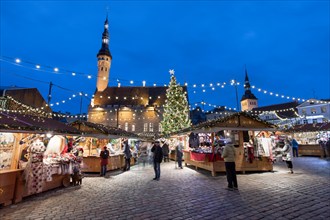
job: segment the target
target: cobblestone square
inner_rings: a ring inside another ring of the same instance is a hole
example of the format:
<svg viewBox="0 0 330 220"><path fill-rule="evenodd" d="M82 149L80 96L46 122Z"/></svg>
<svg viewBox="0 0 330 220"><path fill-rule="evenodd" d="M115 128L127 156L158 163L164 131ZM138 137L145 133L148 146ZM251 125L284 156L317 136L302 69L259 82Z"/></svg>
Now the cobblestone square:
<svg viewBox="0 0 330 220"><path fill-rule="evenodd" d="M226 191L226 175L219 173L216 177L212 177L210 171L198 170L190 166L183 169L176 169L173 161L161 164L161 181L153 181L154 174L152 165L145 166L139 165L133 166L129 172L118 171L108 172L106 178L93 174L87 174L81 186L61 188L25 198L20 203L0 208L0 220L15 219L178 219L311 219L330 219L330 161L314 157L300 157L293 160L295 174L289 174L284 162L278 162L274 164L274 172L247 173L238 175L239 191Z"/></svg>

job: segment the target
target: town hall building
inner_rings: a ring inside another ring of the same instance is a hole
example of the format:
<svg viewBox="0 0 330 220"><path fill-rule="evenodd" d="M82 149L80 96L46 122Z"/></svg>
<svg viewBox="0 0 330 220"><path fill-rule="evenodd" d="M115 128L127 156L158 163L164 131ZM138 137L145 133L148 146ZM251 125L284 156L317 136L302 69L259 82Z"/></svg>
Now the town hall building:
<svg viewBox="0 0 330 220"><path fill-rule="evenodd" d="M166 99L166 91L168 87L160 86L120 86L120 85L113 87L108 86L110 75L112 56L109 47L109 26L108 19L106 19L102 36L102 45L97 55L97 61L98 71L96 89L95 93L88 110L88 121L105 125L107 126L116 127L144 136L154 137L162 131L161 122L163 117L162 116L164 111L163 107ZM184 87L182 89L186 92L188 88Z"/></svg>

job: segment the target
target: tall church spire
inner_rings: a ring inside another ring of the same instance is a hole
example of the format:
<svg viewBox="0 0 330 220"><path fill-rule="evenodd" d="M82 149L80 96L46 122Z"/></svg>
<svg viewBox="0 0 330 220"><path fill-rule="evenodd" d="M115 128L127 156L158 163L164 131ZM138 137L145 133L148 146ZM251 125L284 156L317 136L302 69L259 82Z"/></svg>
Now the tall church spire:
<svg viewBox="0 0 330 220"><path fill-rule="evenodd" d="M245 81L244 86L245 90L250 90L250 85L248 75L246 67L245 69Z"/></svg>
<svg viewBox="0 0 330 220"><path fill-rule="evenodd" d="M244 95L242 96L241 103L241 107L242 111L249 110L253 109L254 108L258 107L258 103L257 100L258 100L255 96L251 91L251 88L249 80L248 75L247 69L245 67L245 81L244 85L245 91Z"/></svg>
<svg viewBox="0 0 330 220"><path fill-rule="evenodd" d="M97 55L98 62L97 67L98 65L97 87L97 91L104 91L108 86L108 84L110 76L110 70L112 58L112 56L109 49L109 34L108 30L109 26L108 19L108 15L104 23L104 30L102 36L102 45Z"/></svg>
<svg viewBox="0 0 330 220"><path fill-rule="evenodd" d="M97 56L102 55L106 55L112 58L109 48L109 44L110 36L108 31L109 25L108 20L108 16L107 16L105 21L104 24L104 30L102 36L102 44L101 48L98 53Z"/></svg>

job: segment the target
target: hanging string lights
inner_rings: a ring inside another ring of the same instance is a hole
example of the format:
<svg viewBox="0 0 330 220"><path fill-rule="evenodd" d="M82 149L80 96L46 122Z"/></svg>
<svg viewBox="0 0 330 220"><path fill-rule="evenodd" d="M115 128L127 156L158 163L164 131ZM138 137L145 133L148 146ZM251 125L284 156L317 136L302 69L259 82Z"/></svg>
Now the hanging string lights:
<svg viewBox="0 0 330 220"><path fill-rule="evenodd" d="M91 79L95 77L90 74L83 73L81 72L68 70L64 68L54 67L49 66L22 60L18 58L15 59L10 57L2 56L0 60L1 61L9 63L27 68L38 71L44 71L49 73L62 74L67 74L73 77L79 75L83 76L88 79ZM219 88L223 89L227 86L245 86L235 80L230 80L227 82L212 82L206 83L192 84L188 82L185 82L184 85L191 90L193 94L199 93L214 92ZM76 97L81 96L104 99L128 100L141 99L142 101L145 97L131 96L109 96L105 97L101 95L99 97L95 97L86 93L76 92L69 97L60 101L53 102L49 104L50 107L64 105L71 101ZM252 85L251 88L262 94L267 95L278 98L295 101L301 101L305 103L306 99L289 96L274 92L269 92L268 90ZM24 104L20 103L26 110L8 110L14 112L16 111L24 113L24 111L34 111L39 112L42 114L50 114L57 117L66 117L70 118L79 117L89 117L86 115L74 116L72 115L56 113L49 113L43 112L48 105L46 105L40 109L36 108L36 109L30 107ZM125 85L121 82L128 82L128 86L148 86L147 81L145 80L140 81L121 79L117 79L116 82L118 87ZM288 111L292 111L299 117L303 117L298 114L294 109L281 109L283 110L269 111L249 111L250 113L255 115L262 114L276 114L279 112ZM190 106L190 110L193 110L192 106L194 105L195 109L199 104L210 107L217 108L221 108L224 106L215 105L209 103L203 102L199 102L199 103L195 103ZM149 85L155 87L158 85L162 85L167 86L167 83L153 83ZM321 104L325 103L329 104L330 102L320 100L316 100L315 103L317 104ZM223 107L228 111L236 111L236 108L232 108L225 106ZM205 112L208 113L222 114L222 112L212 111L214 110L210 110ZM146 97L149 99L156 99L161 97L159 96L157 97ZM9 111L6 109L0 108L0 111ZM105 81L107 78L104 78Z"/></svg>
<svg viewBox="0 0 330 220"><path fill-rule="evenodd" d="M14 58L5 56L1 56L0 59L2 61L13 64L40 71L45 70L46 72L59 73L67 74L73 76L80 75L85 77L88 79L97 78L97 76L93 76L89 74L81 72L68 70L64 68L52 67L45 65L41 65L41 64L23 60L19 58ZM205 93L209 91L216 91L216 88L225 88L226 85L235 86L245 86L235 80L230 80L227 82L211 82L207 83L193 84L186 82L184 84L187 88L192 89L192 93L196 94L200 92ZM270 92L266 89L261 88L254 85L250 87L260 93L274 97L288 100L305 102L308 99L281 94L277 92ZM138 86L142 85L144 87L148 85L146 80L142 80L138 81L123 79L116 79L116 82L119 87L124 86L123 82L128 82L128 85L134 86ZM153 83L149 85L149 86L153 86L162 85L167 86L167 83ZM320 100L315 103L330 103L330 102ZM103 77L105 81L108 79Z"/></svg>

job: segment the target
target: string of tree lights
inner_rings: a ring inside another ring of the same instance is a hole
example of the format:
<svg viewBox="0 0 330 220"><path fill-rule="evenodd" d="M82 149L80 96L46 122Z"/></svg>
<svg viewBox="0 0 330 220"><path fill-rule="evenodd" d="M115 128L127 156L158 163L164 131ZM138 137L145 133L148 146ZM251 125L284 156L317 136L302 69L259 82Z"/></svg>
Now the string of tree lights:
<svg viewBox="0 0 330 220"><path fill-rule="evenodd" d="M77 71L68 70L64 68L54 67L47 65L43 65L29 61L23 60L18 58L14 58L6 56L2 56L0 59L1 61L10 63L15 65L37 71L44 71L48 73L59 74L68 74L74 77L75 76L80 75L87 79L97 78L97 76ZM230 80L226 82L212 82L206 83L194 84L187 82L184 83L185 86L190 89L193 89L192 93L196 94L200 92L205 93L211 91L215 91L217 87L223 89L226 85L235 86L244 86L243 84L235 80ZM118 79L108 81L110 82L114 82L118 87L123 86L154 86L161 85L168 86L167 83L157 83L147 84L147 80L137 80L119 79ZM252 85L251 89L255 90L260 93L274 97L289 100L306 102L305 101L309 99L297 97L282 94L278 92L273 92L263 88ZM56 103L63 103L64 100L61 101L53 102L53 105L59 105ZM316 101L316 103L330 103L325 101Z"/></svg>

